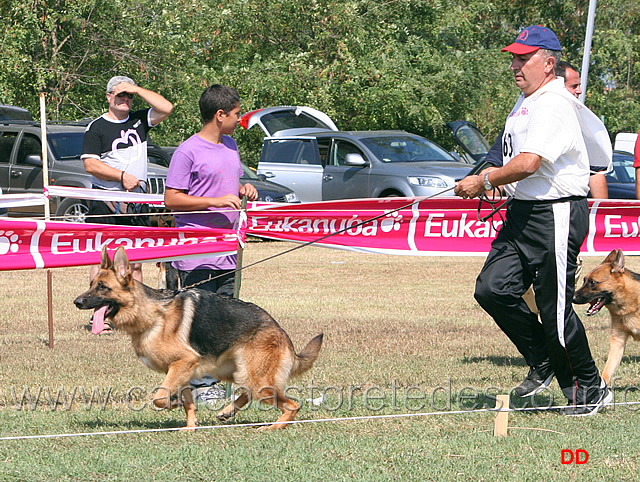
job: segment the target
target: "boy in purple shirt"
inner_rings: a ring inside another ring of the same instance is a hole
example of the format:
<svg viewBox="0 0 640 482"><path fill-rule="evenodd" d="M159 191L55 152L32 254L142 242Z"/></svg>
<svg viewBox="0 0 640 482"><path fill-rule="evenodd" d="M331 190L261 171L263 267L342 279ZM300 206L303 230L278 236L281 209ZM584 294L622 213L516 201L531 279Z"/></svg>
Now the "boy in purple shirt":
<svg viewBox="0 0 640 482"><path fill-rule="evenodd" d="M241 184L239 180L243 172L236 143L230 136L238 125L240 116L240 97L235 89L215 84L207 88L200 97L199 105L203 124L201 131L187 139L173 154L167 178L164 201L166 207L175 211L209 211L190 214L175 214L176 227L195 227L236 228L242 196L246 196L251 201L257 200L259 194L252 184ZM203 280L212 279L196 287L231 297L234 291L234 271L236 267L236 255L204 257L174 261L173 266L177 269L182 286L186 287ZM215 399L224 398L224 389L216 386L217 380L208 376L190 381L196 401L215 406Z"/></svg>
<svg viewBox="0 0 640 482"><path fill-rule="evenodd" d="M254 186L250 184L242 185L239 180L243 172L236 143L230 136L238 125L240 114L240 97L235 89L215 84L206 89L201 96L199 103L203 126L200 132L192 136L179 146L172 157L166 182L165 203L166 207L175 211L211 211L206 213L175 214L176 227L198 227L235 228L239 216L238 211L241 207L241 196L246 195L251 202L259 197ZM178 260L172 263L179 273L182 286L188 286L202 280L224 275L197 287L228 296L233 296L234 271L236 267L236 255Z"/></svg>

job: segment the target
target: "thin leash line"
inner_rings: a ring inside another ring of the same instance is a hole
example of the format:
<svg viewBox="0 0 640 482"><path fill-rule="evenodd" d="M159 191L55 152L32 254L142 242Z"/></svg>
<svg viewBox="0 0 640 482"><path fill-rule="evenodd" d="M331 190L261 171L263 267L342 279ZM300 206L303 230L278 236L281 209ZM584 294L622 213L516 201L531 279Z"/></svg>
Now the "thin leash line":
<svg viewBox="0 0 640 482"><path fill-rule="evenodd" d="M588 406L592 406L593 404L585 405L568 405L544 407L502 408L502 407L478 409L396 414L374 415L316 419L296 420L280 422L263 422L221 425L214 425L191 427L183 427L113 431L33 435L14 436L0 437L0 441L46 439L98 436L174 432L202 430L223 429L258 427L268 426L276 424L281 425L308 424L334 422L378 420L435 416L471 414L498 412L556 411L561 409ZM609 403L606 407L638 405L640 402Z"/></svg>
<svg viewBox="0 0 640 482"><path fill-rule="evenodd" d="M320 242L328 238L356 228L386 216L390 214L410 207L420 202L436 197L454 189L454 186L429 196L417 198L411 202L393 210L385 211L384 213L362 221L321 237L295 246L291 248L276 254L241 267L229 272L205 279L191 285L179 289L180 292L200 285L224 276L229 276L243 270L271 260L294 251Z"/></svg>

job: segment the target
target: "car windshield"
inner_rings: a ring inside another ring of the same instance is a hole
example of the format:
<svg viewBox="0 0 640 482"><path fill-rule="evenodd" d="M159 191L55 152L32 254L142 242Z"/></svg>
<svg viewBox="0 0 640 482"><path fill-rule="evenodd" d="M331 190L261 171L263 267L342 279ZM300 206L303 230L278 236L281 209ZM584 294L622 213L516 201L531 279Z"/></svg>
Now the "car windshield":
<svg viewBox="0 0 640 482"><path fill-rule="evenodd" d="M403 162L432 161L456 161L450 154L440 147L427 139L417 137L401 136L381 136L361 139L364 144L368 147L377 158L386 163Z"/></svg>
<svg viewBox="0 0 640 482"><path fill-rule="evenodd" d="M62 132L58 133L49 133L48 136L49 143L55 158L59 160L72 159L79 159L81 155L84 132Z"/></svg>
<svg viewBox="0 0 640 482"><path fill-rule="evenodd" d="M615 153L613 156L613 171L607 175L607 181L610 183L635 183L635 169L633 166L634 160L633 156Z"/></svg>

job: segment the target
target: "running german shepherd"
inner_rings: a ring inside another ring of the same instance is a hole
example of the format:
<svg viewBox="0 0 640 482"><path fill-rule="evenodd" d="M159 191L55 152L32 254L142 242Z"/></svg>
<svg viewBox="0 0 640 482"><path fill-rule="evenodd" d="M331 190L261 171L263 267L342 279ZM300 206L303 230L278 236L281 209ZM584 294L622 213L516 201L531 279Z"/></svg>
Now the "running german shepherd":
<svg viewBox="0 0 640 482"><path fill-rule="evenodd" d="M135 351L142 362L153 370L167 374L162 384L165 393L157 392L152 401L157 408L176 408L183 401L188 427L196 427L196 408L189 385L190 379L208 374L221 380L233 382L243 389L241 395L217 414L218 419L227 420L252 399L275 406L283 412L275 423L261 429L282 429L299 412L299 404L287 397L284 390L290 378L301 374L312 367L322 346L323 334L315 336L300 353L296 354L292 343L287 334L267 312L253 304L221 296L199 289L191 289L183 291L153 289L133 279L125 249L119 246L111 260L105 247L102 252L101 269L86 292L77 297L74 302L79 309L92 309L108 306L105 316L111 319L115 327L129 333Z"/></svg>
<svg viewBox="0 0 640 482"><path fill-rule="evenodd" d="M624 256L622 250L613 250L604 261L586 276L583 286L575 292L573 301L577 304L590 304L586 315L597 314L604 305L609 310L611 317L610 349L602 377L608 385L621 361L627 340L631 336L635 341L640 341L640 275L624 268Z"/></svg>

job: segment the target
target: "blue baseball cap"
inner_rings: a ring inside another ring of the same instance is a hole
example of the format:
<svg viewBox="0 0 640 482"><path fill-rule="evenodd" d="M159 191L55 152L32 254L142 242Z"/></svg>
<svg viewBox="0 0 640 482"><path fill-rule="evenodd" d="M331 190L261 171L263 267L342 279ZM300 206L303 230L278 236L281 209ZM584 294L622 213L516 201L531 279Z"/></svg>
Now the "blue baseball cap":
<svg viewBox="0 0 640 482"><path fill-rule="evenodd" d="M561 45L555 33L551 29L539 26L531 26L523 30L518 36L514 42L501 50L503 52L510 52L517 55L525 55L536 51L542 48L550 50L561 51Z"/></svg>

